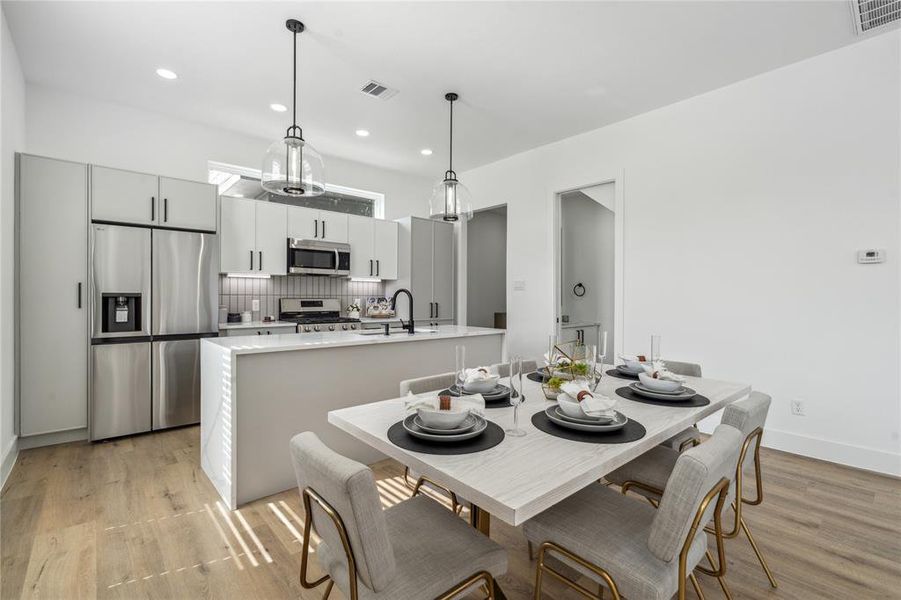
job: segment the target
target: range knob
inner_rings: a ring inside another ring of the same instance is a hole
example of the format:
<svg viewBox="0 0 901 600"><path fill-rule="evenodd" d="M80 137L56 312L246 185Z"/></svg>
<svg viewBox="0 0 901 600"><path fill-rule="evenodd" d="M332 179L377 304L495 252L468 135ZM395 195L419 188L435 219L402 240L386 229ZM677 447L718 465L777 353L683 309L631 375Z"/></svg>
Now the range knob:
<svg viewBox="0 0 901 600"><path fill-rule="evenodd" d="M342 329L346 331L348 328L349 327L345 324L343 324L342 327Z"/></svg>
<svg viewBox="0 0 901 600"><path fill-rule="evenodd" d="M350 326L351 330L356 330L357 328L358 327L354 324L351 324Z"/></svg>
<svg viewBox="0 0 901 600"><path fill-rule="evenodd" d="M329 325L328 327L329 331L333 331L335 330L335 326L333 325Z"/></svg>
<svg viewBox="0 0 901 600"><path fill-rule="evenodd" d="M320 327L319 325L315 325L313 328L315 332L319 332L320 331Z"/></svg>
<svg viewBox="0 0 901 600"><path fill-rule="evenodd" d="M311 332L311 327L309 326L304 326L303 331L306 332Z"/></svg>

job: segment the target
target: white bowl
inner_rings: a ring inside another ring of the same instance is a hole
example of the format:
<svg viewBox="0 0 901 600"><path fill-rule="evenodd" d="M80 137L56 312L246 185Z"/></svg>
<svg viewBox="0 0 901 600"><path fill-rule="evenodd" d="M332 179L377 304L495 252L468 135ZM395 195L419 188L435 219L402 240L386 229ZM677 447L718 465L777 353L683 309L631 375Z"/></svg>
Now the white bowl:
<svg viewBox="0 0 901 600"><path fill-rule="evenodd" d="M474 393L486 393L495 389L499 380L499 375L492 375L487 378L464 383L463 388L465 392Z"/></svg>
<svg viewBox="0 0 901 600"><path fill-rule="evenodd" d="M564 392L561 392L557 397L557 402L564 414L571 417L584 419L589 418L581 408L580 403Z"/></svg>
<svg viewBox="0 0 901 600"><path fill-rule="evenodd" d="M629 360L623 359L625 367L630 371L634 373L638 373L643 371L643 367L647 363L636 360Z"/></svg>
<svg viewBox="0 0 901 600"><path fill-rule="evenodd" d="M647 388L654 391L669 392L674 392L679 390L684 386L681 382L654 378L649 374L642 372L638 374L640 382Z"/></svg>
<svg viewBox="0 0 901 600"><path fill-rule="evenodd" d="M417 412L424 425L437 429L453 429L460 426L471 412L468 408L463 409L441 410L430 408L420 407Z"/></svg>

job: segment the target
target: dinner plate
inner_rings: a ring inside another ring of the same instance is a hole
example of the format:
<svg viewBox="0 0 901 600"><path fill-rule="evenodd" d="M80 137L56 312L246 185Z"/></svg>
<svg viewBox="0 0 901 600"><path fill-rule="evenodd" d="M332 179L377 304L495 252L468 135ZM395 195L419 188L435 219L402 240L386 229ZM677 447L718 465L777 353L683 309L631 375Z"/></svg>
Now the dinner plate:
<svg viewBox="0 0 901 600"><path fill-rule="evenodd" d="M490 402L508 399L510 395L510 388L499 383L492 391L480 394L486 402ZM449 388L450 395L459 396L476 395L465 391L461 391L457 384L453 384Z"/></svg>
<svg viewBox="0 0 901 600"><path fill-rule="evenodd" d="M636 382L628 385L636 393L645 397L658 400L676 402L689 400L695 396L697 392L690 388L686 387L678 394L663 393L649 390Z"/></svg>
<svg viewBox="0 0 901 600"><path fill-rule="evenodd" d="M450 429L442 429L428 426L424 424L421 418L418 414L414 414L414 418L413 423L422 430L428 433L443 435L453 435L465 433L473 428L478 423L476 418L473 414L468 415L461 425Z"/></svg>
<svg viewBox="0 0 901 600"><path fill-rule="evenodd" d="M616 417L603 417L595 419L589 418L588 417L584 418L573 417L564 413L558 405L555 409L555 413L559 418L577 423L588 424L590 425L607 424L614 420Z"/></svg>
<svg viewBox="0 0 901 600"><path fill-rule="evenodd" d="M625 375L636 377L641 372L644 370L634 370L634 371L630 369L624 365L617 365L615 368L616 370Z"/></svg>
<svg viewBox="0 0 901 600"><path fill-rule="evenodd" d="M427 432L413 422L418 415L412 414L406 417L403 421L403 427L411 436L421 439L433 442L444 443L448 443L466 440L473 438L484 432L487 427L487 420L481 416L475 415L476 423L473 428L466 432L458 434L435 434Z"/></svg>
<svg viewBox="0 0 901 600"><path fill-rule="evenodd" d="M627 424L629 418L615 410L616 415L615 419L609 423L601 424L588 424L580 423L560 418L557 414L555 405L545 409L545 414L552 422L563 427L576 430L597 433L608 433L620 430Z"/></svg>
<svg viewBox="0 0 901 600"><path fill-rule="evenodd" d="M639 381L635 386L647 392L667 395L674 396L678 396L684 393L687 388L682 384L681 388L675 391L670 391L656 390L649 387L645 385Z"/></svg>

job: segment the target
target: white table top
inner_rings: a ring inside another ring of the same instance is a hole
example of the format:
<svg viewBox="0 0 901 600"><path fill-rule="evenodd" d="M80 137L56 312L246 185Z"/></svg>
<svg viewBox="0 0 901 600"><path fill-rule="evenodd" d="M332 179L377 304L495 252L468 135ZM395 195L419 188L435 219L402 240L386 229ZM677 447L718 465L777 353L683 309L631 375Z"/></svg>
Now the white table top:
<svg viewBox="0 0 901 600"><path fill-rule="evenodd" d="M617 410L642 424L648 432L642 440L621 444L598 444L570 441L547 434L535 428L530 421L532 414L549 407L539 384L524 378L526 401L520 408L520 427L528 433L521 437L507 436L498 446L482 452L449 456L417 453L397 447L387 439L387 429L403 417L404 400L399 398L331 411L327 414L330 423L414 470L431 478L509 524L518 525L593 482L686 428L748 394L751 388L746 384L687 377L686 384L712 401L705 407L668 407L635 402L616 396L615 389L628 385L632 381L604 375L597 391L618 399ZM512 426L514 410L510 408L485 410L486 417L504 428Z"/></svg>

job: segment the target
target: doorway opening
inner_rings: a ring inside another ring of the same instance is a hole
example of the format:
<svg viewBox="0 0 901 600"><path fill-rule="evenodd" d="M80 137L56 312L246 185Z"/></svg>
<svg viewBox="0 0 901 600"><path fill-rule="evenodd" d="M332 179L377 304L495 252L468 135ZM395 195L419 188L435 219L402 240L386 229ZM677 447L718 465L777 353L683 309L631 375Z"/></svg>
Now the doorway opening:
<svg viewBox="0 0 901 600"><path fill-rule="evenodd" d="M599 355L605 353L607 362L612 363L621 335L621 216L621 195L617 193L617 181L608 182L576 189L558 194L556 259L557 281L557 337L559 341L597 345Z"/></svg>
<svg viewBox="0 0 901 600"><path fill-rule="evenodd" d="M507 242L507 205L501 205L475 212L466 229L467 248L466 255L467 265L466 298L467 306L467 326L488 327L506 329L506 278Z"/></svg>

